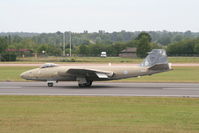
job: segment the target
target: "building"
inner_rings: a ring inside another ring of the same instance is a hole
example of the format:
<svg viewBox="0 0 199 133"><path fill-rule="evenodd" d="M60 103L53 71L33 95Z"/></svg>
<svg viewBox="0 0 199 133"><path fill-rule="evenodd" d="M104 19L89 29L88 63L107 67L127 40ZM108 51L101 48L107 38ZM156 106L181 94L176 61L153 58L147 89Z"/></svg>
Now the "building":
<svg viewBox="0 0 199 133"><path fill-rule="evenodd" d="M32 56L32 53L33 51L29 49L6 49L5 52L7 52L15 54L19 56L25 57L26 56Z"/></svg>
<svg viewBox="0 0 199 133"><path fill-rule="evenodd" d="M121 51L119 55L120 57L124 57L137 58L136 51L137 53L137 48L133 48L127 47L127 48Z"/></svg>

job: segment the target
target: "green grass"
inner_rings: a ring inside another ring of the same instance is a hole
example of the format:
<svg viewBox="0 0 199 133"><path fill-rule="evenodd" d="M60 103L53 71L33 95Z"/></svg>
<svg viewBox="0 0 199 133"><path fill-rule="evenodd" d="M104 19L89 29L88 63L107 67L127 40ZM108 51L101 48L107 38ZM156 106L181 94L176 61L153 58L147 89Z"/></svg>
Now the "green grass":
<svg viewBox="0 0 199 133"><path fill-rule="evenodd" d="M87 63L106 63L110 62L115 63L120 63L124 62L129 63L127 62L132 63L138 63L142 61L143 59L136 58L136 59L129 58L113 57L102 58L100 57L42 57L35 59L37 58L32 57L28 57L26 58L18 58L18 61L15 63L19 62L23 63L24 62L30 63L37 62L52 62L67 63L65 62L70 63L79 63L77 62L82 63L82 62Z"/></svg>
<svg viewBox="0 0 199 133"><path fill-rule="evenodd" d="M173 63L199 63L199 57L169 57L169 61Z"/></svg>
<svg viewBox="0 0 199 133"><path fill-rule="evenodd" d="M140 133L199 133L199 99L193 98L164 98L142 97L97 97L65 96L0 96L0 133L7 133L61 133L65 132L70 133L133 133L131 132Z"/></svg>
<svg viewBox="0 0 199 133"><path fill-rule="evenodd" d="M25 81L27 80L22 80L24 79L20 78L20 74L23 72L34 68L35 67L24 67L20 66L16 67L12 66L5 66L7 67L3 66L3 68L1 65L0 70L0 81Z"/></svg>
<svg viewBox="0 0 199 133"><path fill-rule="evenodd" d="M199 83L199 67L174 67L174 70L172 71L167 72L153 75L151 76L145 76L138 78L133 78L125 79L117 81L112 81L115 82L194 82ZM0 67L0 81L26 81L22 79L21 79L19 75L23 72L33 68L35 67L13 67L9 66L11 67Z"/></svg>
<svg viewBox="0 0 199 133"><path fill-rule="evenodd" d="M143 59L137 58L136 59L130 58L112 57L103 58L97 57L54 57L48 56L50 57L40 57L36 59L35 57L18 58L16 62L5 62L8 63L39 63L50 62L67 63L83 63L81 62L88 63L110 63L108 62L115 63L140 63L144 60ZM173 63L199 63L199 57L169 57L169 61ZM1 63L6 63L4 62L0 62Z"/></svg>
<svg viewBox="0 0 199 133"><path fill-rule="evenodd" d="M167 72L157 74L149 76L145 76L138 78L131 78L122 80L120 81L133 82L182 82L199 83L199 67L173 67L174 70Z"/></svg>

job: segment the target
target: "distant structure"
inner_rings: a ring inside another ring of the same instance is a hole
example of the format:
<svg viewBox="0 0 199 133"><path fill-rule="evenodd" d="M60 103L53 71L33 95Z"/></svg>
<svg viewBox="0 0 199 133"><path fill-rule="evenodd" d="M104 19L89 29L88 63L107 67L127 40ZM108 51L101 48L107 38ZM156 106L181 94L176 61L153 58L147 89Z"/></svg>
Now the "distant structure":
<svg viewBox="0 0 199 133"><path fill-rule="evenodd" d="M33 51L29 49L6 49L5 52L13 53L23 57L28 56L32 56Z"/></svg>
<svg viewBox="0 0 199 133"><path fill-rule="evenodd" d="M107 53L105 52L101 52L100 58L101 57L105 57L103 58L107 57Z"/></svg>
<svg viewBox="0 0 199 133"><path fill-rule="evenodd" d="M127 48L121 51L119 55L121 57L126 57L133 58L137 58L136 51L137 53L137 48L133 48L127 47Z"/></svg>

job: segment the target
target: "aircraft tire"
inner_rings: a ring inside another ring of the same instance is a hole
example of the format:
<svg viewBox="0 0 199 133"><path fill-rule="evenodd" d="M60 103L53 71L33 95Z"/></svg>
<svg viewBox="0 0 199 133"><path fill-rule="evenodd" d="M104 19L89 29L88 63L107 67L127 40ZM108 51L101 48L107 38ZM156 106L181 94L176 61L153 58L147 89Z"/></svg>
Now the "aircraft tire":
<svg viewBox="0 0 199 133"><path fill-rule="evenodd" d="M48 83L48 87L53 87L53 83Z"/></svg>
<svg viewBox="0 0 199 133"><path fill-rule="evenodd" d="M83 84L79 84L78 83L79 87L83 88L81 87L91 87L92 83L92 81L86 81L88 82Z"/></svg>

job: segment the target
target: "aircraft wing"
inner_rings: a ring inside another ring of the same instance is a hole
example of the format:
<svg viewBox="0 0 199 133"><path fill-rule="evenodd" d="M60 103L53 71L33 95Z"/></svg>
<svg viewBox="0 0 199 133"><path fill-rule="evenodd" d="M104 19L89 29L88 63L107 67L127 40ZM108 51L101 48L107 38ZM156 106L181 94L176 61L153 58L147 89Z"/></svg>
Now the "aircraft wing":
<svg viewBox="0 0 199 133"><path fill-rule="evenodd" d="M113 72L109 71L104 71L92 69L77 68L72 68L70 69L66 72L70 74L79 77L77 76L82 77L93 77L101 79L108 79L108 78L113 76L114 74Z"/></svg>

